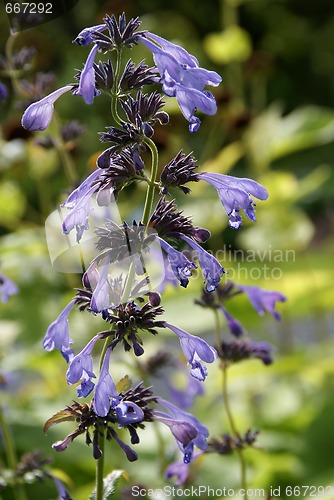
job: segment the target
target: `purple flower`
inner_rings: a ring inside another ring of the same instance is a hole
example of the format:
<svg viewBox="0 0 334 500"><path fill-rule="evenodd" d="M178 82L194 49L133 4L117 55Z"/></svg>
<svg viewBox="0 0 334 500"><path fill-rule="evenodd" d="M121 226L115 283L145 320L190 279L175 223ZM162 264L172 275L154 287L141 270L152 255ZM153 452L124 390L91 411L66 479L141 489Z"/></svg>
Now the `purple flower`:
<svg viewBox="0 0 334 500"><path fill-rule="evenodd" d="M80 32L74 40L74 43L78 43L77 44L82 46L86 46L90 44L94 41L95 37L94 36L94 32L102 32L108 28L105 24L100 24L98 25L97 25L85 28Z"/></svg>
<svg viewBox="0 0 334 500"><path fill-rule="evenodd" d="M6 303L9 299L10 296L17 294L19 290L15 283L10 280L2 274L0 274L0 286L1 302Z"/></svg>
<svg viewBox="0 0 334 500"><path fill-rule="evenodd" d="M182 350L191 368L190 373L193 377L201 381L204 381L207 375L207 368L199 362L202 361L207 363L211 363L217 358L217 353L215 349L207 344L204 340L199 337L190 334L174 325L165 322L165 326L173 331L179 337Z"/></svg>
<svg viewBox="0 0 334 500"><path fill-rule="evenodd" d="M180 409L164 399L157 398L158 402L168 409L171 415L155 410L153 412L155 420L157 420L168 426L174 436L179 447L184 452L184 463L190 463L193 458L193 454L194 446L204 451L207 449L207 442L206 440L209 434L208 429L202 424L192 415Z"/></svg>
<svg viewBox="0 0 334 500"><path fill-rule="evenodd" d="M173 386L169 379L166 383L170 393L172 401L177 404L178 407L182 408L186 408L191 407L193 403L196 396L204 394L203 384L199 380L192 377L193 376L188 376L187 386L184 390L180 390Z"/></svg>
<svg viewBox="0 0 334 500"><path fill-rule="evenodd" d="M8 89L6 85L1 82L0 83L0 102L6 100L6 99L8 96Z"/></svg>
<svg viewBox="0 0 334 500"><path fill-rule="evenodd" d="M110 286L108 280L108 272L110 260L111 259L107 258L100 272L96 270L95 276L99 274L99 278L97 282L96 286L92 295L90 307L93 312L97 313L101 312L106 309L110 306Z"/></svg>
<svg viewBox="0 0 334 500"><path fill-rule="evenodd" d="M279 292L275 291L266 290L255 286L237 285L237 288L242 292L246 293L250 302L258 313L263 316L267 310L278 322L281 318L281 315L275 310L276 302L285 302L287 299L287 297Z"/></svg>
<svg viewBox="0 0 334 500"><path fill-rule="evenodd" d="M72 385L76 383L80 380L83 382L77 387L77 392L79 397L85 397L94 389L94 384L91 379L96 377L93 371L93 367L92 352L96 342L102 337L98 334L85 346L80 353L74 356L67 371L66 376L67 384Z"/></svg>
<svg viewBox="0 0 334 500"><path fill-rule="evenodd" d="M243 330L242 326L239 321L238 321L228 312L224 306L220 306L220 308L226 318L229 329L232 334L237 337L241 336L243 334Z"/></svg>
<svg viewBox="0 0 334 500"><path fill-rule="evenodd" d="M144 419L144 413L142 409L136 404L132 402L128 401L121 401L118 405L114 407L117 417L117 421L121 426L125 426L133 423L140 422Z"/></svg>
<svg viewBox="0 0 334 500"><path fill-rule="evenodd" d="M256 219L254 207L255 203L250 196L251 195L261 200L266 200L268 197L268 191L260 184L253 180L246 178L239 178L222 174L214 173L207 173L205 172L197 174L199 178L209 183L217 189L221 201L225 210L229 217L229 224L231 228L236 229L240 228L242 221L239 212L241 207L250 221L256 221Z"/></svg>
<svg viewBox="0 0 334 500"><path fill-rule="evenodd" d="M94 185L87 190L85 188L83 191L84 194L78 192L76 197L74 197L70 203L66 202L63 206L71 206L72 208L70 212L66 216L62 224L63 234L69 234L75 227L76 231L76 239L78 243L79 243L84 231L89 228L88 221L90 210L91 202L91 198L94 193L98 189L98 185Z"/></svg>
<svg viewBox="0 0 334 500"><path fill-rule="evenodd" d="M254 357L259 359L266 365L270 365L273 361L272 355L271 354L273 349L271 345L265 342L251 342L249 346L249 349L251 353L251 357Z"/></svg>
<svg viewBox="0 0 334 500"><path fill-rule="evenodd" d="M68 362L72 359L74 354L72 349L70 348L70 344L74 342L70 338L69 333L68 316L75 304L73 299L64 309L60 314L58 318L50 325L47 331L42 344L44 349L48 351L52 351L54 349L58 349L61 353L67 362Z"/></svg>
<svg viewBox="0 0 334 500"><path fill-rule="evenodd" d="M79 85L78 89L74 91L74 95L81 95L86 104L93 104L94 98L98 93L95 87L95 77L94 62L98 49L98 45L94 45L89 54L83 69L81 72L80 78Z"/></svg>
<svg viewBox="0 0 334 500"><path fill-rule="evenodd" d="M94 410L97 415L103 417L107 415L110 409L111 405L115 408L115 403L119 404L119 396L116 389L115 385L109 372L109 361L110 357L111 347L109 347L106 351L103 361L100 374L98 383L96 385L94 396Z"/></svg>
<svg viewBox="0 0 334 500"><path fill-rule="evenodd" d="M92 186L93 183L99 176L104 170L98 168L93 172L74 190L68 197L66 201L62 206L66 208L70 209L74 208L79 201L85 196L86 196Z"/></svg>
<svg viewBox="0 0 334 500"><path fill-rule="evenodd" d="M163 249L167 255L168 261L175 276L180 282L181 286L187 287L189 281L188 277L192 275L191 270L198 267L194 263L190 261L180 252L175 249L164 240L161 238L157 237Z"/></svg>
<svg viewBox="0 0 334 500"><path fill-rule="evenodd" d="M218 287L221 277L225 272L224 268L220 264L216 258L205 250L197 243L193 240L185 235L180 233L179 237L188 243L197 253L199 263L202 271L207 292L212 292Z"/></svg>
<svg viewBox="0 0 334 500"><path fill-rule="evenodd" d="M187 479L189 474L190 468L189 469L190 464L183 461L177 461L170 464L166 470L165 477L168 479L175 477L174 485L179 486L185 483ZM193 454L192 461L193 461L202 454L202 452L198 452Z"/></svg>
<svg viewBox="0 0 334 500"><path fill-rule="evenodd" d="M190 123L189 128L190 132L196 132L200 125L200 120L194 115L197 108L206 114L212 115L216 113L217 109L215 100L211 93L203 90L206 85L218 86L221 81L221 77L215 72L200 68L197 59L188 53L185 49L162 38L150 32L146 32L140 39L151 51L159 72L161 76L162 88L165 94L171 97L175 96L182 112L185 117Z"/></svg>
<svg viewBox="0 0 334 500"><path fill-rule="evenodd" d="M54 103L60 96L69 91L74 87L71 85L67 85L53 92L42 99L30 105L25 111L22 117L21 123L23 127L27 130L32 131L41 131L46 129L49 125L53 115L54 107Z"/></svg>

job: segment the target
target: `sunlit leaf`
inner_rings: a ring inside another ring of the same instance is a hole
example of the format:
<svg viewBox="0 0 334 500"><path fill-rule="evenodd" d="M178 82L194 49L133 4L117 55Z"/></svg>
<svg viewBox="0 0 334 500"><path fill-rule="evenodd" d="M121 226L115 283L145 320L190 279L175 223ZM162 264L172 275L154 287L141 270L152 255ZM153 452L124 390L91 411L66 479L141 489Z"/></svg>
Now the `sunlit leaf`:
<svg viewBox="0 0 334 500"><path fill-rule="evenodd" d="M234 25L221 32L217 33L211 33L204 39L204 48L211 59L218 64L226 64L237 61L238 62L242 62L247 60L251 54L252 48L251 40L249 34L243 29L235 25Z"/></svg>

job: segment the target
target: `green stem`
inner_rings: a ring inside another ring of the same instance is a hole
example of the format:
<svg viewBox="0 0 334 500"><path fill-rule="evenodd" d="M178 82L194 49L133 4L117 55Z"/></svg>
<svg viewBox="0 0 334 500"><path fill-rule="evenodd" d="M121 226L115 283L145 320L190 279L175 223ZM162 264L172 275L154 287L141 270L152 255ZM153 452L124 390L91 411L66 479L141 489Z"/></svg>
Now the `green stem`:
<svg viewBox="0 0 334 500"><path fill-rule="evenodd" d="M99 449L101 450L102 454L100 458L96 461L96 495L95 499L98 500L104 500L104 485L103 481L104 475L104 449L105 437L104 432L98 430L99 434Z"/></svg>
<svg viewBox="0 0 334 500"><path fill-rule="evenodd" d="M75 184L77 180L77 175L75 165L66 148L66 146L62 138L60 129L61 127L61 122L55 110L53 114L53 119L56 126L56 137L54 143L55 147L60 159L64 169L65 174L67 178L71 185Z"/></svg>
<svg viewBox="0 0 334 500"><path fill-rule="evenodd" d="M27 96L27 92L22 89L19 83L18 78L18 73L13 66L14 45L17 39L18 33L11 32L7 40L5 48L5 53L8 65L7 75L11 80L12 85L18 95Z"/></svg>
<svg viewBox="0 0 334 500"><path fill-rule="evenodd" d="M3 409L0 405L0 427L2 431L3 440L7 458L9 468L12 470L13 474L15 474L17 467L18 462L14 444L12 436L3 411ZM22 484L16 484L14 487L14 495L17 500L27 500L27 498Z"/></svg>
<svg viewBox="0 0 334 500"><path fill-rule="evenodd" d="M149 138L145 136L145 143L149 148L151 152L152 156L152 161L150 181L147 188L146 196L143 214L142 218L142 222L145 226L148 224L152 208L156 186L155 182L156 180L158 168L158 151L156 146L154 142Z"/></svg>
<svg viewBox="0 0 334 500"><path fill-rule="evenodd" d="M240 438L240 434L237 430L233 415L230 404L227 386L228 379L227 374L227 370L228 366L224 363L222 363L223 385L222 389L225 408L230 427L232 432L235 437ZM241 486L245 492L244 499L248 500L247 491L247 483L246 470L247 466L242 448L236 448L237 453L240 465L241 475Z"/></svg>
<svg viewBox="0 0 334 500"><path fill-rule="evenodd" d="M117 108L119 89L120 67L121 69L121 50L117 50L116 63L116 65L114 73L114 79L112 91L111 96L111 113L113 117L113 118L118 125L120 125L122 120L119 116Z"/></svg>
<svg viewBox="0 0 334 500"><path fill-rule="evenodd" d="M216 344L216 348L219 355L221 351L221 333L220 324L219 313L217 309L214 309L213 312L214 312L215 320L215 332Z"/></svg>

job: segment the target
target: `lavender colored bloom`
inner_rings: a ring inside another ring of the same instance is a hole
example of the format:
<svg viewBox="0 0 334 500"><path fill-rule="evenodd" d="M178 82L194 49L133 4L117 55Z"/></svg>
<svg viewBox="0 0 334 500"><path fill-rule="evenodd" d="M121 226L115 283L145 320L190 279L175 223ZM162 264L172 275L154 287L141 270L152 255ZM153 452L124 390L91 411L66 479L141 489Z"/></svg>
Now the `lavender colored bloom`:
<svg viewBox="0 0 334 500"><path fill-rule="evenodd" d="M92 184L99 176L104 170L98 168L93 172L74 190L68 197L66 201L62 206L66 208L70 209L74 208L79 201L85 196L86 196L92 186Z"/></svg>
<svg viewBox="0 0 334 500"><path fill-rule="evenodd" d="M193 403L196 396L204 394L203 384L198 380L189 375L186 388L183 390L178 389L172 385L172 384L168 379L166 382L168 388L172 399L174 403L176 403L178 407L182 408L186 408L191 407Z"/></svg>
<svg viewBox="0 0 334 500"><path fill-rule="evenodd" d="M247 294L248 298L255 309L261 316L265 314L265 311L268 311L278 322L281 318L281 315L275 310L276 302L285 302L287 299L287 297L279 292L262 289L258 287L254 286L241 285L237 285L237 287L241 292L245 292Z"/></svg>
<svg viewBox="0 0 334 500"><path fill-rule="evenodd" d="M215 99L211 93L203 90L206 85L218 86L221 81L221 77L215 72L200 68L197 59L180 46L172 43L150 32L146 32L140 39L151 51L159 72L161 76L162 88L165 94L171 97L175 96L182 112L185 117L190 123L189 128L190 132L196 132L200 125L200 120L194 115L197 108L206 114L212 115L216 113L217 109Z"/></svg>
<svg viewBox="0 0 334 500"><path fill-rule="evenodd" d="M179 237L188 243L197 253L199 263L202 271L207 292L212 292L218 287L221 277L225 272L224 268L220 264L216 258L205 250L196 242L185 235L180 233Z"/></svg>
<svg viewBox="0 0 334 500"><path fill-rule="evenodd" d="M0 102L6 100L8 96L8 89L6 85L1 82L0 83Z"/></svg>
<svg viewBox="0 0 334 500"><path fill-rule="evenodd" d="M19 291L17 285L2 274L0 274L0 286L1 302L6 303L9 299L9 297L18 293Z"/></svg>
<svg viewBox="0 0 334 500"><path fill-rule="evenodd" d="M107 415L110 409L111 405L115 407L115 403L119 404L119 396L117 392L116 387L110 374L109 373L109 362L111 350L110 346L106 351L103 361L98 383L96 385L94 396L94 411L98 416L103 417Z"/></svg>
<svg viewBox="0 0 334 500"><path fill-rule="evenodd" d="M190 463L193 458L193 454L194 446L204 451L206 450L208 445L206 440L209 435L208 429L204 425L200 423L196 417L180 409L166 400L157 397L158 402L168 409L171 415L166 413L154 410L155 419L167 425L174 436L179 447L184 452L184 463Z"/></svg>
<svg viewBox="0 0 334 500"><path fill-rule="evenodd" d="M201 381L204 381L207 375L207 370L205 366L200 363L201 360L207 363L211 363L217 358L217 353L215 349L209 345L202 339L200 337L194 336L179 328L174 325L165 322L165 326L173 331L179 337L182 350L191 368L190 373L193 377Z"/></svg>
<svg viewBox="0 0 334 500"><path fill-rule="evenodd" d="M93 367L92 352L96 342L102 337L98 334L85 346L80 353L74 356L67 371L66 376L67 384L72 385L76 383L80 380L83 382L77 387L77 392L79 397L86 397L93 389L95 384L93 383L91 379L96 377L93 371Z"/></svg>
<svg viewBox="0 0 334 500"><path fill-rule="evenodd" d="M142 409L136 404L132 402L128 401L121 401L118 405L114 407L117 417L117 421L121 426L125 426L131 424L141 422L144 418L144 413Z"/></svg>
<svg viewBox="0 0 334 500"><path fill-rule="evenodd" d="M168 479L175 477L176 480L174 482L175 486L179 486L185 483L189 475L190 468L189 467L190 463L186 463L183 461L178 461L171 463L168 467L165 472L165 477ZM202 454L202 452L198 452L193 454L192 461L193 461Z"/></svg>
<svg viewBox="0 0 334 500"><path fill-rule="evenodd" d="M186 258L183 253L180 252L175 249L164 240L161 238L157 237L163 249L167 255L168 261L174 274L180 282L181 286L187 287L189 281L188 277L191 276L191 269L197 268L197 266Z"/></svg>
<svg viewBox="0 0 334 500"><path fill-rule="evenodd" d="M260 184L253 180L246 178L239 178L222 174L202 172L198 174L199 179L201 179L209 183L217 189L221 201L225 210L229 217L229 224L231 228L238 229L241 225L242 221L239 212L241 207L249 219L254 222L256 221L255 211L254 208L255 203L250 196L251 195L261 200L266 200L268 197L268 191Z"/></svg>
<svg viewBox="0 0 334 500"><path fill-rule="evenodd" d="M82 71L81 70L79 85L78 89L73 93L82 97L86 104L92 104L96 95L98 95L95 85L95 78L94 61L98 50L98 46L94 45L89 54L87 58L86 62Z"/></svg>
<svg viewBox="0 0 334 500"><path fill-rule="evenodd" d="M90 44L94 41L95 37L94 36L94 32L102 32L107 29L106 23L84 28L77 36L73 41L75 43L82 46L86 46Z"/></svg>
<svg viewBox="0 0 334 500"><path fill-rule="evenodd" d="M238 321L228 312L224 306L220 306L220 308L226 318L229 329L232 334L237 337L241 336L243 334L243 330L242 326L239 321Z"/></svg>
<svg viewBox="0 0 334 500"><path fill-rule="evenodd" d="M83 190L84 194L77 193L77 196L73 196L72 202L71 200L70 203L66 202L63 206L72 206L72 208L68 215L65 217L62 225L63 233L68 235L75 227L76 231L76 239L78 243L79 243L84 231L89 228L88 223L88 219L90 211L91 197L98 188L99 186L95 185L87 190Z"/></svg>
<svg viewBox="0 0 334 500"><path fill-rule="evenodd" d="M72 359L74 354L72 348L70 348L70 344L74 342L70 338L69 333L68 316L72 309L75 304L73 299L64 309L60 314L58 318L50 325L47 331L42 344L44 349L48 351L52 351L54 349L58 349L61 353L67 362L68 362Z"/></svg>
<svg viewBox="0 0 334 500"><path fill-rule="evenodd" d="M74 87L71 85L66 85L48 95L42 99L30 105L25 111L22 117L21 123L23 127L27 130L32 131L41 131L46 129L49 125L53 115L54 107L54 103L60 96L69 91Z"/></svg>
<svg viewBox="0 0 334 500"><path fill-rule="evenodd" d="M92 295L90 307L93 312L97 313L101 312L106 309L110 306L110 286L108 280L108 271L109 267L110 259L107 258L100 272L95 269L94 275L98 274L99 276L96 286Z"/></svg>

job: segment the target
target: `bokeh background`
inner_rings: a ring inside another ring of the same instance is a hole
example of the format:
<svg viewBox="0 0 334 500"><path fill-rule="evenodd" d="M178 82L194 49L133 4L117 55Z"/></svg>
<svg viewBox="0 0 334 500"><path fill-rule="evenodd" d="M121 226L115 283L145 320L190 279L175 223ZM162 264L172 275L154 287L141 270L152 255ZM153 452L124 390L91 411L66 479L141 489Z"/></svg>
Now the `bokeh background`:
<svg viewBox="0 0 334 500"><path fill-rule="evenodd" d="M38 73L49 73L50 91L69 83L89 51L70 42L83 27L100 23L105 13L141 17L142 27L182 45L199 59L201 66L215 70L223 76L223 85L213 90L220 109L214 117L202 117L202 127L192 136L174 100L166 97L166 110L170 113L172 125L157 128L154 136L160 151L160 163L163 167L181 148L197 157L201 169L253 178L265 185L271 194L267 202L258 202L256 224L246 221L238 232L230 229L214 188L199 183L193 187L191 196L175 195L186 215L192 215L195 223L211 230L210 249L222 258L222 263L237 283L250 283L287 294L288 302L278 305L283 318L278 324L269 314L260 319L242 296L231 303L231 312L242 322L253 340L266 340L275 345L275 363L268 367L255 360L231 367L229 391L239 428L259 428L258 450L249 450L247 455L249 487L264 488L292 485L334 486L334 312L333 224L334 92L334 12L332 0L309 2L298 0L211 0L204 2L186 0L80 1L68 14L17 35L14 49L35 46L37 51L24 77L32 82ZM94 465L90 449L78 438L63 455L54 453L51 444L71 431L71 424L54 427L44 436L42 426L51 415L76 399L75 389L66 385L65 366L58 353L45 353L40 345L46 330L72 296L72 288L80 285L80 275L57 273L50 264L44 233L45 219L71 191L56 148L47 149L37 142L57 127L36 135L21 129L22 101L1 69L0 80L10 88L8 98L0 103L0 248L1 272L17 283L21 291L6 304L0 304L1 402L12 431L18 455L38 449L53 460L50 466L66 482L75 500L87 499L94 486ZM66 144L80 180L94 168L96 157L102 150L97 133L111 123L104 96L96 99L93 106L86 106L81 99L66 94L55 105L62 124L76 119L85 130L79 139ZM160 475L166 460L161 457L156 431L142 431L138 462L130 465L113 445L107 451L106 470L125 469L128 477L122 479L116 497L126 498L126 486L139 483L148 488L160 488L169 483ZM184 290L168 288L165 299L166 317L192 333L213 341L213 316L193 303L201 292L201 280L196 279ZM221 378L217 367L210 367L204 397L196 399L192 411L208 426L212 435L219 436L228 429L220 392ZM193 473L194 484L238 488L239 472L235 456L209 455L198 462ZM121 216L133 220L143 202L144 188L132 186L118 198ZM71 336L81 346L96 332L96 323L75 312L70 318ZM128 374L138 381L138 369L130 356L119 351L113 365L113 376ZM28 498L57 498L53 484L33 482L27 488ZM3 1L0 5L0 52L4 57L10 28ZM147 340L147 356L172 341L163 333L156 338ZM161 429L160 435L171 462L176 456L171 437ZM138 62L146 57L151 65L151 56L143 46L134 48L131 57ZM0 471L7 467L2 443L0 439ZM2 499L16 498L8 487L0 493Z"/></svg>

